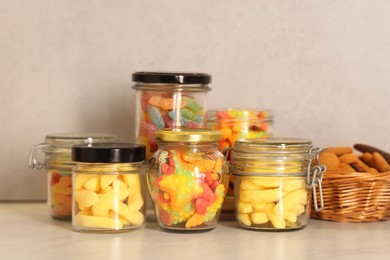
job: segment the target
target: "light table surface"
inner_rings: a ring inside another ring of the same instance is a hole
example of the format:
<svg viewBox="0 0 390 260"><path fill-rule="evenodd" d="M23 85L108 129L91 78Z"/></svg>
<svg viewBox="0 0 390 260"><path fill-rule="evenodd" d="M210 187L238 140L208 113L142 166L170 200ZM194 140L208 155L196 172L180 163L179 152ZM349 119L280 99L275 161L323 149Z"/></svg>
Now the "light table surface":
<svg viewBox="0 0 390 260"><path fill-rule="evenodd" d="M266 232L241 229L234 221L220 221L215 229L207 232L186 234L165 232L159 228L157 222L148 222L145 228L133 230L125 233L103 234L93 233L81 233L72 230L70 222L57 221L50 217L45 203L0 203L0 260L17 259L164 259L170 260L177 259L195 259L199 260L216 259L334 259L363 259L367 260L390 259L390 222L386 221L371 223L343 223L323 221L311 219L307 227L301 230L285 232Z"/></svg>

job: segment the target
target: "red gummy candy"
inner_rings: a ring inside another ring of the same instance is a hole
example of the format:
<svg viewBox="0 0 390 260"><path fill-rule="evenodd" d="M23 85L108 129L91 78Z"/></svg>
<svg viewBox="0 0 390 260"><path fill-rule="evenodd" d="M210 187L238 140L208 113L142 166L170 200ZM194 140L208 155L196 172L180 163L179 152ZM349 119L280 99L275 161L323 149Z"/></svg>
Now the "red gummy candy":
<svg viewBox="0 0 390 260"><path fill-rule="evenodd" d="M53 174L52 172L51 179L51 185L53 185L59 182L61 177L61 175L56 172L54 172Z"/></svg>
<svg viewBox="0 0 390 260"><path fill-rule="evenodd" d="M170 225L170 217L169 213L164 210L161 208L159 209L160 217L160 222L165 225Z"/></svg>
<svg viewBox="0 0 390 260"><path fill-rule="evenodd" d="M162 165L161 163L161 171L165 174L173 174L174 170L174 169L170 167L167 163L163 163Z"/></svg>
<svg viewBox="0 0 390 260"><path fill-rule="evenodd" d="M148 144L150 148L150 151L153 152L157 151L158 147L158 144L156 140L148 140Z"/></svg>
<svg viewBox="0 0 390 260"><path fill-rule="evenodd" d="M218 111L217 113L217 117L222 119L229 118L231 117L229 115L228 112L224 111Z"/></svg>
<svg viewBox="0 0 390 260"><path fill-rule="evenodd" d="M217 185L219 184L218 181L217 181L210 176L210 174L206 174L204 180L205 184L206 182L207 184L212 191L214 192Z"/></svg>
<svg viewBox="0 0 390 260"><path fill-rule="evenodd" d="M200 184L203 190L203 192L200 196L201 198L206 199L206 200L211 202L211 203L215 201L216 201L217 198L215 194L214 193L206 183L202 183Z"/></svg>
<svg viewBox="0 0 390 260"><path fill-rule="evenodd" d="M143 111L147 111L147 107L149 102L149 100L151 96L151 94L147 92L143 92L141 96L141 106Z"/></svg>
<svg viewBox="0 0 390 260"><path fill-rule="evenodd" d="M195 202L195 209L197 213L202 215L206 214L207 210L207 208L212 202L209 201L203 198L197 198Z"/></svg>

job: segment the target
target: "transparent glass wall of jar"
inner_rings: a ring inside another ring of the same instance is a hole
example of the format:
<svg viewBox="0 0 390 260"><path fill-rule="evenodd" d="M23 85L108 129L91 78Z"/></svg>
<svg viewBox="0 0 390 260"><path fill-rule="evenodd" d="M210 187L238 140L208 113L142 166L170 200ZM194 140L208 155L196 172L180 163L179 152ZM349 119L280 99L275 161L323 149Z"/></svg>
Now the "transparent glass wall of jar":
<svg viewBox="0 0 390 260"><path fill-rule="evenodd" d="M75 165L71 158L71 147L76 144L89 144L103 142L113 142L119 139L116 135L97 133L64 133L60 134L50 134L45 137L45 142L34 146L31 149L29 164L31 168L36 170L45 169L47 173L47 202L50 214L53 218L61 220L70 220L72 215L71 208L72 210L72 182L71 175L72 169ZM40 158L40 153L44 153L44 158Z"/></svg>
<svg viewBox="0 0 390 260"><path fill-rule="evenodd" d="M121 143L113 143L111 144L77 145L72 148L72 159L77 162L76 166L73 170L73 210L72 225L74 229L78 231L97 232L115 232L126 231L145 226L145 197L146 193L145 176L146 164L144 163L145 157L145 147L140 145Z"/></svg>
<svg viewBox="0 0 390 260"><path fill-rule="evenodd" d="M310 215L311 203L310 205L311 183L310 179L311 175L311 165L316 155L313 151L312 142L306 139L286 138L271 138L267 139L243 139L236 141L232 161L232 171L235 178L235 198L236 220L240 226L248 229L269 230L290 230L303 228L307 225Z"/></svg>
<svg viewBox="0 0 390 260"><path fill-rule="evenodd" d="M218 150L218 142L220 139L220 132L206 129L162 129L157 131L158 149L152 157L149 163L149 169L147 175L147 180L149 192L153 202L156 215L160 227L165 230L189 232L188 231L210 230L216 227L223 201L225 197L228 180L228 167L226 159Z"/></svg>
<svg viewBox="0 0 390 260"><path fill-rule="evenodd" d="M206 123L207 101L207 92L211 90L208 85L211 81L211 75L202 73L184 73L174 72L170 73L160 72L136 72L131 76L134 83L133 87L136 91L135 120L135 140L139 143L145 145L147 149L147 158L150 158L153 153L157 150L157 142L155 138L155 134L158 129L183 127L188 128L204 128Z"/></svg>

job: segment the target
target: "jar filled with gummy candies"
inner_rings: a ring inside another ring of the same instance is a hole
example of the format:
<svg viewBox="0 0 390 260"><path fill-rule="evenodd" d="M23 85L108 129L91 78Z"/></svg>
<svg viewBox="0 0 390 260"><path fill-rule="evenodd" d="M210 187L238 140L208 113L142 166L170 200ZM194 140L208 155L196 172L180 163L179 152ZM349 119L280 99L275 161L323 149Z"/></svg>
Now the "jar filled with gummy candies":
<svg viewBox="0 0 390 260"><path fill-rule="evenodd" d="M76 164L71 160L71 147L76 144L89 144L99 142L112 142L118 139L117 136L109 134L87 133L65 133L63 134L51 134L46 136L45 142L32 147L30 155L29 165L31 168L39 170L43 168L46 169L48 177L48 187L47 189L48 193L47 200L50 214L54 219L70 220L72 215L72 181L71 177L72 169ZM40 152L44 153L44 158L39 158Z"/></svg>
<svg viewBox="0 0 390 260"><path fill-rule="evenodd" d="M144 204L146 192L145 182L144 184L146 165L144 162L145 158L145 146L136 144L120 143L98 143L100 144L78 145L73 146L72 151L72 159L76 162L76 166L73 170L73 206L72 225L74 229L80 231L113 232L125 231L144 226L145 222L145 208Z"/></svg>
<svg viewBox="0 0 390 260"><path fill-rule="evenodd" d="M228 165L226 159L218 150L218 146L221 136L218 131L206 129L161 129L157 131L158 149L150 160L147 176L148 189L153 203L157 220L161 228L169 231L191 231L210 230L216 227L228 183Z"/></svg>
<svg viewBox="0 0 390 260"><path fill-rule="evenodd" d="M235 180L235 205L236 219L239 225L244 228L260 230L291 230L303 228L307 225L310 215L311 203L311 193L313 196L313 200L316 210L321 210L323 206L323 199L316 197L316 190L322 191L321 181L325 166L318 164L318 156L320 149L313 148L311 140L294 138L270 138L268 139L243 139L235 141L231 167Z"/></svg>
<svg viewBox="0 0 390 260"><path fill-rule="evenodd" d="M135 137L138 143L146 145L147 151L148 160L157 149L157 142L155 138L155 134L158 129L182 127L189 128L204 128L206 123L207 99L207 92L211 90L208 85L211 81L211 77L209 74L197 73L178 73L174 72L170 73L158 72L136 72L131 76L134 83L133 89L136 89L136 108L135 131Z"/></svg>
<svg viewBox="0 0 390 260"><path fill-rule="evenodd" d="M248 138L267 138L271 136L273 125L273 116L272 111L268 110L238 109L231 109L225 109L211 110L207 112L207 126L212 129L220 131L222 135L222 139L219 143L219 149L222 151L226 151L233 147L234 144L237 139ZM226 217L230 214L234 217L234 177L230 172L229 177L229 184L227 193L222 210L225 217ZM228 152L227 156L228 161L231 162L231 154L234 152Z"/></svg>

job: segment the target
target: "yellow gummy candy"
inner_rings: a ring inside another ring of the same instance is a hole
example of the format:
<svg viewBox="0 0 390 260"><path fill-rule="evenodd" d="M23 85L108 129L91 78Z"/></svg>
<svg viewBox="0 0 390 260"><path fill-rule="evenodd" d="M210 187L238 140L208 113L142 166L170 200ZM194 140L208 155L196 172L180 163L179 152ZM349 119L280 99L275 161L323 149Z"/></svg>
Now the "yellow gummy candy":
<svg viewBox="0 0 390 260"><path fill-rule="evenodd" d="M75 180L73 184L73 185L75 189L79 189L83 188L85 182L89 179L95 175L83 174L77 174L76 178L75 176Z"/></svg>
<svg viewBox="0 0 390 260"><path fill-rule="evenodd" d="M128 202L128 208L130 212L136 212L140 210L144 204L144 200L142 196L141 192L137 192L132 195L134 196L129 197Z"/></svg>
<svg viewBox="0 0 390 260"><path fill-rule="evenodd" d="M144 221L144 217L142 213L140 212L130 212L127 206L127 205L122 202L120 202L110 209L113 211L117 213L131 224L136 225L141 225Z"/></svg>
<svg viewBox="0 0 390 260"><path fill-rule="evenodd" d="M253 209L251 203L247 202L246 202L239 200L237 204L237 208L238 212L243 213L249 213L253 211Z"/></svg>
<svg viewBox="0 0 390 260"><path fill-rule="evenodd" d="M248 178L242 178L239 186L241 188L239 189L246 190L258 190L261 188L258 186Z"/></svg>
<svg viewBox="0 0 390 260"><path fill-rule="evenodd" d="M252 206L254 210L258 212L259 211L263 211L266 205L266 203L262 202L255 202L250 204L252 205Z"/></svg>
<svg viewBox="0 0 390 260"><path fill-rule="evenodd" d="M298 216L305 212L305 205L301 204L297 205L292 209L293 213L294 211L297 216Z"/></svg>
<svg viewBox="0 0 390 260"><path fill-rule="evenodd" d="M101 175L100 178L100 185L101 189L105 189L112 184L112 182L118 177L115 175Z"/></svg>
<svg viewBox="0 0 390 260"><path fill-rule="evenodd" d="M281 228L281 229L286 227L286 223L283 217L279 215L274 214L272 210L273 209L275 204L273 203L267 203L266 207L265 208L265 212L267 215L272 224L275 228Z"/></svg>
<svg viewBox="0 0 390 260"><path fill-rule="evenodd" d="M278 215L282 215L284 212L288 212L296 206L300 204L305 204L307 200L307 194L305 190L303 189L299 189L289 193L285 196L277 203L273 209L273 213Z"/></svg>
<svg viewBox="0 0 390 260"><path fill-rule="evenodd" d="M140 182L139 175L137 174L122 174L123 178L128 187L133 188L137 187L138 189L140 186Z"/></svg>
<svg viewBox="0 0 390 260"><path fill-rule="evenodd" d="M268 189L266 190L241 190L239 193L239 199L243 201L250 202L274 202L278 201L281 196L281 191L278 189Z"/></svg>
<svg viewBox="0 0 390 260"><path fill-rule="evenodd" d="M116 191L112 190L100 196L98 201L92 206L92 212L94 216L97 216L108 217L108 212L112 207L114 203L116 203L118 195L118 193Z"/></svg>
<svg viewBox="0 0 390 260"><path fill-rule="evenodd" d="M238 220L243 224L246 226L251 226L251 220L249 214L243 213L238 213L237 216L238 216Z"/></svg>
<svg viewBox="0 0 390 260"><path fill-rule="evenodd" d="M250 179L255 185L264 187L269 188L275 188L280 186L282 181L280 178L274 177L251 177Z"/></svg>
<svg viewBox="0 0 390 260"><path fill-rule="evenodd" d="M128 197L130 193L129 194L129 189L125 188L119 188L118 190L117 188L118 196L118 201L125 201Z"/></svg>
<svg viewBox="0 0 390 260"><path fill-rule="evenodd" d="M83 185L85 189L93 191L97 191L100 190L100 176L94 176L85 181L84 185Z"/></svg>
<svg viewBox="0 0 390 260"><path fill-rule="evenodd" d="M78 202L80 210L81 208L85 208L93 206L99 199L99 198L98 194L93 191L85 190L75 190L74 195L75 200Z"/></svg>
<svg viewBox="0 0 390 260"><path fill-rule="evenodd" d="M295 190L300 189L304 187L304 180L300 179L285 179L282 184L283 190L285 192L290 192Z"/></svg>
<svg viewBox="0 0 390 260"><path fill-rule="evenodd" d="M110 229L121 229L123 226L123 222L119 219L112 219L107 217L83 215L77 214L74 219L75 225L76 225L80 227L97 228Z"/></svg>
<svg viewBox="0 0 390 260"><path fill-rule="evenodd" d="M292 211L287 211L289 212L286 212L283 214L283 218L287 221L291 223L295 223L297 221L297 217L296 213Z"/></svg>
<svg viewBox="0 0 390 260"><path fill-rule="evenodd" d="M251 220L253 224L263 224L268 222L269 220L266 213L264 212L255 212L257 213L252 213L251 216Z"/></svg>
<svg viewBox="0 0 390 260"><path fill-rule="evenodd" d="M60 183L57 183L51 186L51 190L56 193L63 195L70 195L72 192L72 188L68 186L61 185Z"/></svg>

